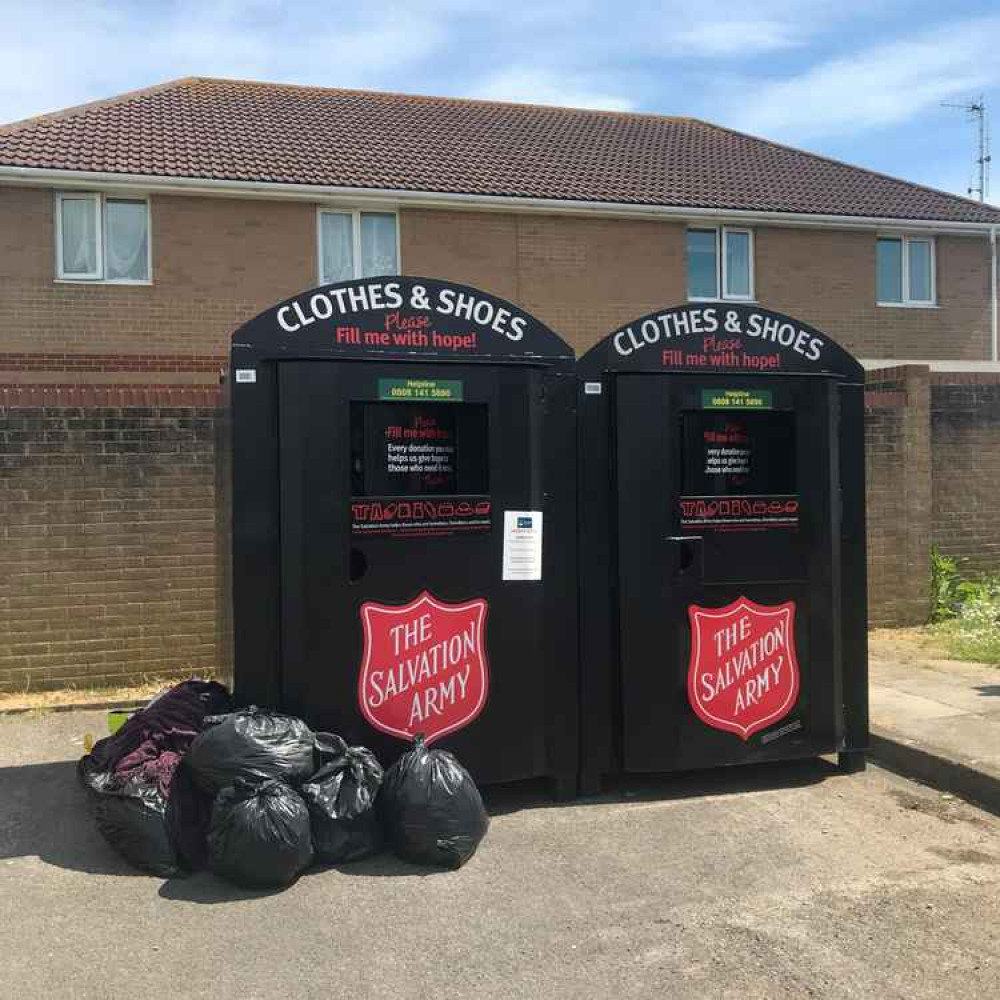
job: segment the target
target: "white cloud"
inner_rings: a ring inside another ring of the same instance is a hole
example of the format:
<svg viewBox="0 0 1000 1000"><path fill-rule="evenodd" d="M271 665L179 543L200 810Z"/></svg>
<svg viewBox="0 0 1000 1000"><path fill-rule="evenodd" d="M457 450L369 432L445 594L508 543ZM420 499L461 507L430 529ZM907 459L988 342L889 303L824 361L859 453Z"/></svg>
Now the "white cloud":
<svg viewBox="0 0 1000 1000"><path fill-rule="evenodd" d="M848 134L901 123L947 100L977 92L1000 81L1000 64L996 56L996 42L1000 34L1000 18L984 18L935 29L909 39L873 46L852 55L824 62L797 76L772 82L746 81L746 95L725 103L723 117L730 124L745 131L793 141Z"/></svg>
<svg viewBox="0 0 1000 1000"><path fill-rule="evenodd" d="M601 87L601 80L578 74L558 74L545 70L512 68L491 76L477 86L469 96L495 100L607 110L625 111L635 108L635 101L624 95L608 91Z"/></svg>
<svg viewBox="0 0 1000 1000"><path fill-rule="evenodd" d="M697 24L676 31L672 38L675 54L691 57L719 58L772 52L801 45L805 39L801 24L785 23L774 20L750 20L732 19Z"/></svg>
<svg viewBox="0 0 1000 1000"><path fill-rule="evenodd" d="M221 76L334 86L420 90L399 82L449 41L447 9L454 0L421 0L375 5L342 0L283 5L272 0L229 0L208 4L195 0L177 0L169 4L127 5L106 0L92 0L86 5L60 0L39 4L0 0L5 29L0 38L0 123L189 75Z"/></svg>

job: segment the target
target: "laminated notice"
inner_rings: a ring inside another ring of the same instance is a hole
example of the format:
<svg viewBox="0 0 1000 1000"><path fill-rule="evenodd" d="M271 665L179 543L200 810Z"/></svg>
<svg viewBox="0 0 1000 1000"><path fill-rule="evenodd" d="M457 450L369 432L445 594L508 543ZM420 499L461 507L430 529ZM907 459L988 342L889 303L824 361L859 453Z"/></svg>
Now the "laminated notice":
<svg viewBox="0 0 1000 1000"><path fill-rule="evenodd" d="M542 579L542 523L543 515L541 511L508 511L504 511L503 581L537 581Z"/></svg>

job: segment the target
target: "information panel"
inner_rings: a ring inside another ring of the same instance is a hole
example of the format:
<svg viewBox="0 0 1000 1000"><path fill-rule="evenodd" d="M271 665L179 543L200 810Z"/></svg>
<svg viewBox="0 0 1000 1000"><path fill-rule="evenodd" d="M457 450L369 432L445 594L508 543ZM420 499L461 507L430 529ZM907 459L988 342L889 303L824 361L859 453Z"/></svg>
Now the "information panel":
<svg viewBox="0 0 1000 1000"><path fill-rule="evenodd" d="M488 474L487 405L446 402L356 402L351 407L352 458L352 531L357 534L421 535L490 530L491 525ZM400 383L426 380L392 380Z"/></svg>
<svg viewBox="0 0 1000 1000"><path fill-rule="evenodd" d="M680 501L681 528L696 530L754 530L797 527L798 505L795 460L795 414L790 412L749 412L770 405L770 396L759 393L737 396L712 390L712 402L725 399L739 400L742 405L711 405L703 410L686 411L681 416L682 456L682 487Z"/></svg>

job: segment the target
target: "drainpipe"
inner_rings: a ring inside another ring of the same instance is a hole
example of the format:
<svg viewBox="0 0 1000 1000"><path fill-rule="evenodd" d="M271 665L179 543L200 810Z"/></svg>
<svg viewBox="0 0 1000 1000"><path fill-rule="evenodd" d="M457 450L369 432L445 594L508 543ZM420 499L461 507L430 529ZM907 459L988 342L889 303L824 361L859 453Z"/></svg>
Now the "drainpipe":
<svg viewBox="0 0 1000 1000"><path fill-rule="evenodd" d="M998 330L998 270L997 247L997 225L992 225L990 231L991 257L991 326L992 330L991 347L991 360L996 363L1000 358L1000 330Z"/></svg>

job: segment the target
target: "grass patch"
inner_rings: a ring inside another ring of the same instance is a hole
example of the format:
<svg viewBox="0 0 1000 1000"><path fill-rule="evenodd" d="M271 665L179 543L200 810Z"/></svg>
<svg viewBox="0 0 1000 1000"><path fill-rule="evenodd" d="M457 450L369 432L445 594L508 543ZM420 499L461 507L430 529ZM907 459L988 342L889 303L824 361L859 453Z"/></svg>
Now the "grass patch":
<svg viewBox="0 0 1000 1000"><path fill-rule="evenodd" d="M963 578L954 559L942 555L935 549L931 553L932 597L931 630L944 644L949 654L955 658L1000 665L1000 576L988 575L973 579Z"/></svg>
<svg viewBox="0 0 1000 1000"><path fill-rule="evenodd" d="M938 623L933 626L935 633L939 635L955 658L1000 665L1000 580L993 580L979 592L963 601L954 616Z"/></svg>

